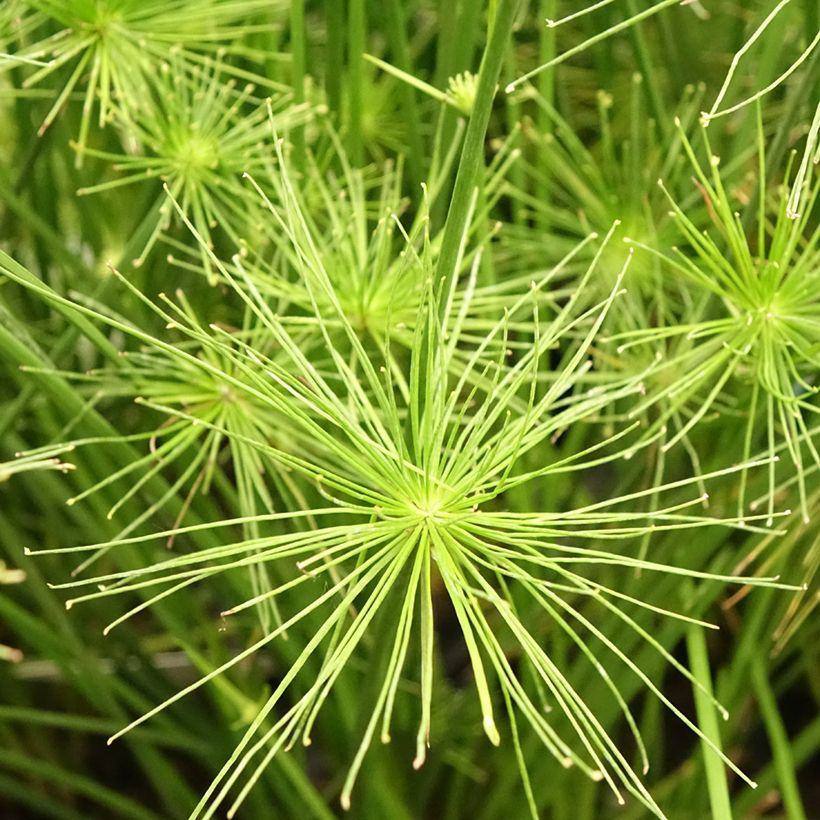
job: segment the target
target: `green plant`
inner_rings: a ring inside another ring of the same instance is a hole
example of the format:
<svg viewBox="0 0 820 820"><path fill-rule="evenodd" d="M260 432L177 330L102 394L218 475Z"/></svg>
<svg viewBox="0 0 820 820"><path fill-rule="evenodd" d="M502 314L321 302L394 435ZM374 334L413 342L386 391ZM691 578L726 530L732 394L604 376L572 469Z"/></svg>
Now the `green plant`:
<svg viewBox="0 0 820 820"><path fill-rule="evenodd" d="M756 236L749 238L730 202L718 171L719 160L706 145L712 172L709 178L697 161L688 142L684 140L713 220L720 234L720 245L705 231L701 233L683 211L672 202L676 220L691 249L692 257L677 249L676 258L665 260L723 303L717 316L706 305L703 316L669 328L635 330L634 335L643 339L681 334L700 341L664 364L664 368L684 370L682 379L672 378L661 393L676 396L672 408L689 401L707 385L707 396L666 446L671 446L708 413L733 375L745 376L752 384L744 444L747 459L756 442L755 431L759 412L765 419L769 454L774 457L778 436L782 436L795 470L804 520L809 520L806 499L804 457L820 466L820 459L805 416L817 412L814 383L818 345L818 266L820 232L809 225L820 186L802 167L791 192L784 184L777 198L771 234L767 235L767 205L761 180ZM770 463L769 515L774 511L775 462ZM744 514L745 477L739 490L739 513ZM802 197L806 200L799 214L790 205ZM762 137L759 167L765 180ZM630 240L634 245L654 251L641 242ZM626 333L613 338L624 340L634 334ZM811 142L806 151L807 157L815 151Z"/></svg>
<svg viewBox="0 0 820 820"><path fill-rule="evenodd" d="M131 0L37 0L18 4L14 17L23 17L24 23L15 23L15 34L22 39L9 64L32 62L41 66L25 79L26 87L37 85L70 68L69 73L38 130L40 135L50 126L81 81L85 80L82 117L78 141L81 148L85 146L90 131L92 111L96 104L99 109L97 120L99 127L106 126L117 107L129 112L140 107L139 101L147 93L159 66L169 59L194 65L201 61L203 52L208 53L219 47L229 46L256 27L246 22L247 18L268 10L270 4L252 0L199 3L195 9L183 2L138 3Z"/></svg>
<svg viewBox="0 0 820 820"><path fill-rule="evenodd" d="M747 4L562 2L257 2L136 3L123 0L13 0L0 9L0 118L8 163L0 171L0 659L9 660L0 683L0 814L20 818L336 817L475 817L811 817L817 810L809 784L820 753L817 695L818 327L819 18L815 2L760 0Z"/></svg>

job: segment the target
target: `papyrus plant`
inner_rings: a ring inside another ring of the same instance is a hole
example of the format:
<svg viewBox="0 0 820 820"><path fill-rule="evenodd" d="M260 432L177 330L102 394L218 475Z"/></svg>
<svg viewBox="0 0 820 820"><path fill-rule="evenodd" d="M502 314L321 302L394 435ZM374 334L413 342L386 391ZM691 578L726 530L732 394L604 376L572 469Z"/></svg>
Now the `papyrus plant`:
<svg viewBox="0 0 820 820"><path fill-rule="evenodd" d="M747 459L763 435L770 456L768 510L774 512L775 453L781 440L795 471L804 519L808 520L805 474L808 465L820 463L811 420L818 411L816 379L820 332L820 231L814 221L820 178L812 178L811 163L804 160L796 177L791 176L791 161L775 196L769 197L765 179L764 138L759 134L759 191L754 232L747 233L721 177L720 158L713 154L703 131L708 167L704 169L687 139L683 141L714 224L702 233L670 196L670 202L685 245L665 254L635 239L630 242L654 256L660 255L672 270L691 281L709 301L702 302L701 314L678 324L637 330L617 335L621 352L636 343L682 337L692 342L661 365L669 374L668 385L646 397L647 405L658 398L675 397L657 423L689 404L686 421L664 446L671 447L719 404L731 384L735 396L741 384L748 391L743 401L746 430L743 449ZM742 477L738 499L739 515L744 513L746 477ZM815 153L816 126L809 134L806 157ZM799 212L792 204L801 201Z"/></svg>
<svg viewBox="0 0 820 820"><path fill-rule="evenodd" d="M10 59L0 59L0 70L22 64L31 68L24 82L26 88L54 82L56 87L54 101L40 126L40 135L52 124L76 90L80 90L83 101L78 143L83 148L87 143L96 107L96 125L104 128L117 110L132 111L150 90L151 82L163 64L173 58L185 68L194 67L219 49L235 46L237 39L264 25L264 16L257 23L251 22L256 15L270 14L272 4L259 0L199 1L194 4L175 0L171 2L142 2L130 0L27 0L17 4L7 46Z"/></svg>
<svg viewBox="0 0 820 820"><path fill-rule="evenodd" d="M256 425L241 430L220 415L195 415L177 400L143 401L179 425L188 420L254 455L266 474L287 468L312 488L313 504L282 509L58 551L82 554L173 540L175 545L203 527L227 534L235 524L288 525L279 532L223 539L217 547L180 552L137 570L108 573L59 585L76 591L68 604L135 592L143 599L111 624L111 628L155 602L232 570L270 566L269 585L227 609L226 616L275 599L282 620L239 654L134 721L123 733L306 623L313 629L192 816L211 817L233 789L232 815L276 752L299 741L309 744L316 716L353 659L366 651L377 669L371 712L341 792L342 805L349 806L354 783L375 736L388 742L400 681L407 675L419 684L419 719L414 766L422 766L428 754L437 648L434 590L441 589L454 609L467 650L486 735L497 746L505 736L519 749L519 723L523 720L558 761L606 782L618 797L629 791L657 815L662 814L632 765L530 629L534 611L569 638L616 701L639 747L643 748L635 719L592 644L629 669L695 732L699 731L640 667L596 626L595 608L623 622L699 687L683 665L633 617L644 606L661 617L691 618L647 604L596 578L595 567L678 573L694 578L731 581L730 577L673 567L606 546L654 532L714 524L689 510L702 497L686 491L691 479L571 508L518 511L509 508L508 493L533 482L577 480L591 467L629 458L642 446L630 425L608 436L596 432L595 419L612 403L641 393L640 375L590 389L585 383L590 345L621 289L619 277L605 298L589 307L585 295L610 235L605 239L573 294L550 316L537 297L551 275L481 312L497 316L481 340L464 333L479 258L451 281L435 280L428 256L416 255L424 286L409 352L386 340L381 350L367 350L324 269L308 221L292 201L270 211L290 243L313 304L312 320L327 346L324 356L315 361L240 266L241 281L214 257L212 261L272 346L256 346L255 335L204 323L193 312L141 298L172 327L209 353L197 357L187 344L171 343L90 308L77 308L178 361L178 371L194 368L256 410ZM578 452L563 454L554 444L566 430L591 423L590 444ZM530 344L513 353L508 345L510 316L529 310ZM275 435L282 424L310 446L283 449ZM537 813L521 751L516 752L533 813ZM523 457L538 447L543 463L535 469L524 466ZM648 510L643 503L650 494L668 496L668 504ZM523 659L513 666L508 651L514 644ZM302 695L284 699L298 681ZM559 723L544 711L547 706L562 715ZM64 300L28 282L48 299Z"/></svg>

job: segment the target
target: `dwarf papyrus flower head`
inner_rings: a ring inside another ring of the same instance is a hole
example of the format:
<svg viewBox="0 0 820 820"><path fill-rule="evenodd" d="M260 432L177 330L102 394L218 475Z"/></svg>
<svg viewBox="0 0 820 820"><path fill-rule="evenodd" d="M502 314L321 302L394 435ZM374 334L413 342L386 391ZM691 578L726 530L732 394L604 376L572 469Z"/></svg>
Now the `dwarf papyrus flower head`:
<svg viewBox="0 0 820 820"><path fill-rule="evenodd" d="M13 60L0 60L0 70L20 63L33 66L24 83L25 87L39 86L67 71L68 75L40 127L41 134L52 124L75 90L82 89L83 105L78 143L82 148L87 144L94 108L98 107L98 123L100 127L108 123L116 110L133 112L150 90L152 79L173 55L186 69L196 65L204 55L213 54L218 48L231 47L237 38L259 28L259 14L267 14L279 4L260 0L242 0L226 3L215 0L102 0L36 0L17 4L22 20L14 25L13 35L19 38L19 48L14 40L6 47L12 52Z"/></svg>
<svg viewBox="0 0 820 820"><path fill-rule="evenodd" d="M309 633L192 816L211 817L236 786L231 816L279 749L311 741L314 721L342 675L353 674L355 656L369 654L375 670L361 742L340 793L345 807L374 736L387 743L403 676L417 680L420 714L413 765L420 768L428 755L437 660L435 588L450 600L465 645L486 737L497 746L508 732L517 748L521 719L559 762L606 782L621 801L627 790L657 815L662 814L629 761L534 632L544 620L568 638L613 697L643 750L631 709L606 670L604 654L627 667L682 720L698 731L636 662L595 625L595 608L617 619L685 675L689 672L632 617L630 609L690 620L636 599L600 579L595 568L670 572L722 581L733 579L634 558L606 545L657 530L697 527L715 523L686 512L700 498L670 496L669 503L646 511L640 504L648 495L686 489L690 480L571 508L514 510L509 502L515 489L534 482L580 480L585 470L635 453L634 424L607 436L594 434L596 420L610 404L641 392L641 374L593 388L585 384L590 347L611 305L621 294L621 278L600 301L587 304L586 293L610 234L604 240L574 292L554 309L538 297L554 275L552 270L500 304L473 306L480 255L465 265L466 226L455 268L460 274L444 283L423 253L416 256L424 274L410 349L395 351L388 332L382 349L368 350L345 311L338 290L316 259L316 237L295 199L287 197L270 212L289 242L309 293L316 332L325 342L325 353L317 360L271 305L242 265L230 270L212 255L212 263L247 309L260 336L241 337L182 310L171 316L175 327L212 352L204 357L85 307L77 307L212 378L286 424L307 446L290 451L260 431L229 429L222 419L200 417L197 423L253 450L263 465L290 470L313 488L304 505L252 516L254 523L279 529L236 539L227 533L247 520L223 520L67 549L81 554L174 538L177 544L204 528L223 535L219 546L173 554L143 568L69 582L68 588L94 587L68 603L140 591L143 599L111 626L174 592L250 565L278 567L270 587L250 594L222 613L228 617L275 598L282 620L236 656L138 718L117 737L293 630L305 627ZM566 430L591 425L591 443L567 456L553 444ZM467 320L476 309L489 324L478 338L465 332ZM67 306L71 302L20 276L17 281ZM287 192L289 168L278 143L279 159ZM543 459L534 465L524 458L538 446ZM512 336L526 336L528 344L513 346ZM518 662L510 660L509 645L517 646ZM527 769L519 758L521 775L528 784Z"/></svg>
<svg viewBox="0 0 820 820"><path fill-rule="evenodd" d="M758 134L759 199L749 205L754 224L748 231L724 183L720 158L713 154L704 129L703 134L708 161L705 169L684 134L680 135L695 173L694 184L708 205L712 223L707 231L700 230L672 197L668 197L684 243L667 255L642 242L631 242L665 263L671 273L684 276L699 292L691 301L698 307L676 323L614 335L621 352L635 345L684 338L688 341L658 368L667 372L666 385L646 396L644 407L663 399L666 404L658 423L682 411L687 419L663 446L669 450L721 403L738 406L745 419L744 459L764 445L770 459L767 503L770 521L774 511L777 451L794 467L804 519L809 520L805 474L812 464L820 466L820 457L810 419L819 412L817 366L820 343L820 231L814 226L820 178L812 178L810 163L794 179L791 174L794 152L785 173L785 180L773 198L767 196L763 131ZM746 475L743 471L739 495L739 515L745 512ZM789 209L798 188L803 202L798 215Z"/></svg>

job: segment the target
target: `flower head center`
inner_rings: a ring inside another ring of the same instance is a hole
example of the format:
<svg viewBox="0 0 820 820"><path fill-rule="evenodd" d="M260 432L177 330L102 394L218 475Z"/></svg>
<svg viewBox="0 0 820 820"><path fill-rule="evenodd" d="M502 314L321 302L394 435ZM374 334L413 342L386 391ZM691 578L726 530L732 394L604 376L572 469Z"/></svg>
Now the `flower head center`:
<svg viewBox="0 0 820 820"><path fill-rule="evenodd" d="M426 521L438 523L443 523L447 516L443 499L432 493L428 494L412 504L413 513Z"/></svg>
<svg viewBox="0 0 820 820"><path fill-rule="evenodd" d="M186 134L178 140L174 152L175 158L180 171L190 174L197 174L215 168L219 162L219 146L217 141L211 137L193 132Z"/></svg>

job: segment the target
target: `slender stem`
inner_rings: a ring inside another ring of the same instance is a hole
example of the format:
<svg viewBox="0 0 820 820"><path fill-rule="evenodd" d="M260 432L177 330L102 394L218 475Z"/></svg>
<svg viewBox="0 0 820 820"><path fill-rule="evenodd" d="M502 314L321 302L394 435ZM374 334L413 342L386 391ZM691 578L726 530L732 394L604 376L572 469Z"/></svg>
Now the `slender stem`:
<svg viewBox="0 0 820 820"><path fill-rule="evenodd" d="M551 163L547 151L538 151L535 160L539 170L538 179L532 192L545 207L538 209L537 218L539 227L547 231L550 226L549 210L551 201L550 180ZM555 83L556 69L540 74L537 81L538 92L548 106L538 106L536 117L539 135L545 135L553 130L553 124L547 110L555 105ZM552 27L544 26L541 31L539 46L539 63L550 63L556 55L556 30ZM558 0L541 0L541 16L545 19L554 19L558 12Z"/></svg>
<svg viewBox="0 0 820 820"><path fill-rule="evenodd" d="M767 670L762 659L758 656L752 661L751 672L752 684L771 746L779 789L788 820L807 820L795 774L795 763L792 755L791 744L782 722L777 704L769 682Z"/></svg>
<svg viewBox="0 0 820 820"><path fill-rule="evenodd" d="M701 740L702 751L713 818L717 820L732 820L731 805L725 771L723 762L713 749ZM712 682L705 637L703 628L693 624L687 631L687 646L691 670L696 679L711 696ZM693 690L699 727L707 738L719 748L722 748L716 709L709 696L696 686Z"/></svg>
<svg viewBox="0 0 820 820"><path fill-rule="evenodd" d="M450 78L463 70L473 70L475 51L481 35L481 13L485 4L480 0L465 0L459 3L442 3L441 5L449 8L447 14L442 13L442 25L439 32L438 43L438 54L433 84L438 88L446 89ZM457 138L458 114L451 106L446 106L441 113L441 137L444 145L449 145ZM446 198L442 197L432 205L433 222L439 222L446 214ZM494 20L493 3L489 3L488 13L489 20Z"/></svg>
<svg viewBox="0 0 820 820"><path fill-rule="evenodd" d="M440 293L447 294L455 276L459 245L465 228L471 199L484 158L484 142L500 73L512 27L518 0L500 0L488 45L482 60L478 78L478 86L474 107L470 118L458 167L454 189L444 230L441 252L437 267L437 279L445 283ZM439 306L441 315L444 309L444 298Z"/></svg>
<svg viewBox="0 0 820 820"><path fill-rule="evenodd" d="M292 67L293 101L296 106L305 102L305 73L306 65L304 3L300 0L292 0L290 11L290 44ZM298 167L302 167L304 158L305 145L303 127L297 125L291 136L294 149L294 160Z"/></svg>
<svg viewBox="0 0 820 820"><path fill-rule="evenodd" d="M662 135L668 135L671 123L664 106L657 80L657 75L641 25L636 25L629 29L636 57L643 79L643 84L650 110ZM636 16L638 11L634 0L626 0L626 9L631 16Z"/></svg>
<svg viewBox="0 0 820 820"><path fill-rule="evenodd" d="M348 27L348 60L349 64L348 79L349 100L348 117L348 142L351 160L356 165L362 165L364 158L363 135L363 104L365 91L364 84L364 53L366 49L366 17L365 0L350 0Z"/></svg>
<svg viewBox="0 0 820 820"><path fill-rule="evenodd" d="M331 111L340 116L342 106L343 70L344 66L344 33L346 29L344 15L344 0L328 0L326 17L327 37L327 60L325 82L328 104Z"/></svg>

